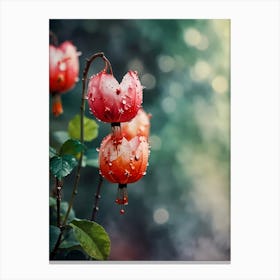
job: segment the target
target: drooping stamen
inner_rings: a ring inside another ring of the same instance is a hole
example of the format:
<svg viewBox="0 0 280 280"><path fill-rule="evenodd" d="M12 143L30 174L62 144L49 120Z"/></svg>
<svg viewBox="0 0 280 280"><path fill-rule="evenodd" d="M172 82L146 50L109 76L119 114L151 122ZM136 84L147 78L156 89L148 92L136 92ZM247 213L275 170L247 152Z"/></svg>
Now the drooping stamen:
<svg viewBox="0 0 280 280"><path fill-rule="evenodd" d="M55 95L53 96L52 105L52 111L53 115L57 117L63 113L63 109L60 95Z"/></svg>
<svg viewBox="0 0 280 280"><path fill-rule="evenodd" d="M128 199L127 184L119 184L118 189L118 194L116 199L115 202L120 205L123 206L129 205L128 204ZM125 211L122 206L120 211L120 214L124 214L125 212Z"/></svg>

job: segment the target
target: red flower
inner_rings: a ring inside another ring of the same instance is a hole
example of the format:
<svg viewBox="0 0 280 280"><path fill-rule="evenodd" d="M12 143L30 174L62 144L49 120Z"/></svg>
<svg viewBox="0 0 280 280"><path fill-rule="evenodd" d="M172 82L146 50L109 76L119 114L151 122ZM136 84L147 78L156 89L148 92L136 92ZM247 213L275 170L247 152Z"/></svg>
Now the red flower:
<svg viewBox="0 0 280 280"><path fill-rule="evenodd" d="M79 70L79 61L78 57L80 54L72 43L67 40L58 47L51 45L49 47L49 79L50 93L54 94L63 93L73 88L75 84L78 80Z"/></svg>
<svg viewBox="0 0 280 280"><path fill-rule="evenodd" d="M99 152L99 161L100 171L101 175L105 177L109 181L113 183L126 184L135 182L139 180L142 176L146 174L146 170L148 161L149 153L149 146L147 141L145 137L141 136L137 136L128 141L126 138L122 138L121 143L117 140L117 144L112 134L111 134L104 138L101 144Z"/></svg>
<svg viewBox="0 0 280 280"><path fill-rule="evenodd" d="M151 114L147 114L143 109L140 109L137 114L130 122L126 122L122 124L121 128L122 134L127 140L129 140L136 136L143 136L147 138L148 140L150 129L150 122Z"/></svg>
<svg viewBox="0 0 280 280"><path fill-rule="evenodd" d="M137 72L129 71L123 78L121 83L119 84L112 74L108 74L103 71L91 77L88 87L88 102L90 109L95 116L97 118L102 121L111 123L126 122L132 119L137 113L142 103L142 90L143 88L138 78Z"/></svg>

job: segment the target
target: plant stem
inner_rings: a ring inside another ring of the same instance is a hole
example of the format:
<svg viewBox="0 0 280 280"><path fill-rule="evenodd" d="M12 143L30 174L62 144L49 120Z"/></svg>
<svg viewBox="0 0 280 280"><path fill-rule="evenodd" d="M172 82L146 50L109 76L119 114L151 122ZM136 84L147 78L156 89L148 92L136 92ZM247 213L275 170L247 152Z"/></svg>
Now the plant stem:
<svg viewBox="0 0 280 280"><path fill-rule="evenodd" d="M54 255L55 256L61 242L63 231L62 227L58 238L54 248L52 252L50 254L50 258L51 260L54 259Z"/></svg>
<svg viewBox="0 0 280 280"><path fill-rule="evenodd" d="M100 193L102 184L103 182L103 178L100 174L99 177L99 182L97 188L97 190L95 196L95 201L94 206L92 212L91 221L95 221L96 219L96 215L99 209L98 204L98 202L101 197Z"/></svg>
<svg viewBox="0 0 280 280"><path fill-rule="evenodd" d="M104 70L107 71L108 66L112 76L113 74L111 65L109 61L105 56L103 52L100 52L93 55L88 59L86 59L86 64L83 72L82 85L82 94L80 110L80 142L84 145L84 117L85 111L86 89L86 85L88 72L91 64L98 57L102 58L105 63L105 67ZM59 247L65 226L67 222L68 217L73 205L74 199L77 193L77 190L80 177L80 173L82 165L83 153L85 152L81 151L79 160L77 168L76 175L68 208L64 219L62 225L60 225L61 232L60 233L57 241L53 250L50 255L50 258L53 259ZM102 182L103 181L99 182L97 192L99 197ZM97 197L96 206L97 208L98 199Z"/></svg>
<svg viewBox="0 0 280 280"><path fill-rule="evenodd" d="M110 63L106 57L105 57L103 52L100 52L93 55L88 59L86 59L86 65L83 72L82 85L82 94L80 110L80 140L81 144L84 144L84 119L85 109L86 91L86 87L87 75L91 64L97 57L101 57L105 62L107 68L107 66L111 67ZM67 220L70 212L73 205L74 199L77 193L77 189L80 177L80 172L82 164L83 155L83 151L81 151L74 184L71 197L69 202L69 206L66 213L63 223L63 227L67 222Z"/></svg>
<svg viewBox="0 0 280 280"><path fill-rule="evenodd" d="M61 228L60 213L60 207L62 195L61 196L62 185L63 187L62 181L60 181L57 177L56 179L56 197L57 213L57 227Z"/></svg>

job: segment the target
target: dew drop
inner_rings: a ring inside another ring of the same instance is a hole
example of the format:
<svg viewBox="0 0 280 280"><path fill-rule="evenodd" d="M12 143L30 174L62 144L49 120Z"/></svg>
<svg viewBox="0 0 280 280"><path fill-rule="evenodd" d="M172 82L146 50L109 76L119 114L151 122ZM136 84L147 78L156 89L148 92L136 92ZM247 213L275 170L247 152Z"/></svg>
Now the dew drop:
<svg viewBox="0 0 280 280"><path fill-rule="evenodd" d="M136 154L135 156L135 160L138 161L140 159L140 155Z"/></svg>
<svg viewBox="0 0 280 280"><path fill-rule="evenodd" d="M122 100L122 104L126 104L126 100Z"/></svg>
<svg viewBox="0 0 280 280"><path fill-rule="evenodd" d="M146 174L146 172L141 173L145 176Z"/></svg>
<svg viewBox="0 0 280 280"><path fill-rule="evenodd" d="M75 80L75 82L79 82L80 78L79 80L79 77L76 77Z"/></svg>
<svg viewBox="0 0 280 280"><path fill-rule="evenodd" d="M131 169L134 170L135 168L135 166L131 163L129 164Z"/></svg>
<svg viewBox="0 0 280 280"><path fill-rule="evenodd" d="M99 152L101 150L98 148L96 148L96 151Z"/></svg>
<svg viewBox="0 0 280 280"><path fill-rule="evenodd" d="M125 212L125 210L123 209L122 210L121 208L120 213L122 216Z"/></svg>
<svg viewBox="0 0 280 280"><path fill-rule="evenodd" d="M59 65L59 70L61 71L65 71L66 69L66 63L65 62L61 62Z"/></svg>
<svg viewBox="0 0 280 280"><path fill-rule="evenodd" d="M112 162L109 162L108 165L111 166L112 166Z"/></svg>

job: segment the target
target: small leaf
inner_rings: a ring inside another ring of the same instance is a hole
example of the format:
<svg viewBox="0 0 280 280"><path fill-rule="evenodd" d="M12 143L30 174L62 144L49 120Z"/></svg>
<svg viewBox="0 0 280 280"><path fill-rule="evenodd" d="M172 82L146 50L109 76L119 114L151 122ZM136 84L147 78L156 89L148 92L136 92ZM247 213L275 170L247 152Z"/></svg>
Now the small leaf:
<svg viewBox="0 0 280 280"><path fill-rule="evenodd" d="M61 144L65 142L68 138L69 140L69 136L67 131L57 131L53 133L53 136L56 141Z"/></svg>
<svg viewBox="0 0 280 280"><path fill-rule="evenodd" d="M74 219L70 224L74 231L74 235L79 242L81 246L88 255L93 258L99 260L104 260L108 258L110 251L110 241L109 237L104 228L95 222L87 221L89 220L84 220Z"/></svg>
<svg viewBox="0 0 280 280"><path fill-rule="evenodd" d="M51 158L50 163L50 170L53 175L60 180L64 177L71 173L71 172L76 165L77 165L77 161L76 158L71 155L64 155L62 156L55 156Z"/></svg>
<svg viewBox="0 0 280 280"><path fill-rule="evenodd" d="M60 233L60 229L58 227L50 225L49 232L49 245L50 253L54 248L56 243L59 235Z"/></svg>
<svg viewBox="0 0 280 280"><path fill-rule="evenodd" d="M56 149L50 146L49 149L49 157L51 158L56 155L57 155Z"/></svg>
<svg viewBox="0 0 280 280"><path fill-rule="evenodd" d="M97 137L98 135L98 127L99 127L95 121L88 118L84 116L84 141L91 141ZM68 132L71 138L80 140L80 121L81 123L80 115L77 115L69 122L68 127Z"/></svg>
<svg viewBox="0 0 280 280"><path fill-rule="evenodd" d="M97 149L88 149L86 155L86 164L87 166L91 166L94 167L99 168L98 153L96 150Z"/></svg>
<svg viewBox="0 0 280 280"><path fill-rule="evenodd" d="M75 156L79 154L81 151L85 150L85 147L80 141L72 139L69 139L65 142L64 142L60 150L60 155L66 155L66 154Z"/></svg>

